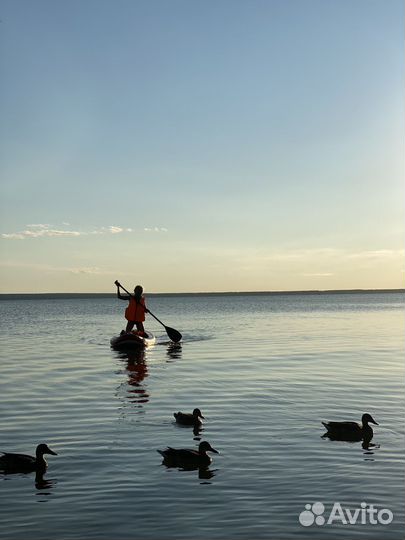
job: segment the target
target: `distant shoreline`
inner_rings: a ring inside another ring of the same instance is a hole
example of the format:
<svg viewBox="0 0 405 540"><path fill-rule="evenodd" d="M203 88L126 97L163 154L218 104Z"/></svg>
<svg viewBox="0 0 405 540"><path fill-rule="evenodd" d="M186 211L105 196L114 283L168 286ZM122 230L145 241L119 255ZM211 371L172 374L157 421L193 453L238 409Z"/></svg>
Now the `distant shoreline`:
<svg viewBox="0 0 405 540"><path fill-rule="evenodd" d="M357 289L335 290L319 290L275 291L246 291L240 292L236 291L222 292L189 292L167 293L147 293L146 295L152 297L186 297L209 296L248 296L293 295L320 295L343 294L376 294L399 293L405 293L405 289ZM109 298L116 297L116 293L0 293L0 300L17 299L52 299L75 298Z"/></svg>

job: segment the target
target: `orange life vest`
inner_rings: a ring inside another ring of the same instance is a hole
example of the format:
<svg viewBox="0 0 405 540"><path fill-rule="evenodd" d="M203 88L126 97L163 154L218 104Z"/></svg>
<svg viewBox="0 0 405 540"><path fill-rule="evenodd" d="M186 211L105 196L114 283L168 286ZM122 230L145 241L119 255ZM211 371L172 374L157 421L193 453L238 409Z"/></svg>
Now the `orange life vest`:
<svg viewBox="0 0 405 540"><path fill-rule="evenodd" d="M141 322L145 321L145 310L146 306L145 301L142 296L140 300L136 300L132 295L129 301L129 304L125 311L125 318L129 321Z"/></svg>

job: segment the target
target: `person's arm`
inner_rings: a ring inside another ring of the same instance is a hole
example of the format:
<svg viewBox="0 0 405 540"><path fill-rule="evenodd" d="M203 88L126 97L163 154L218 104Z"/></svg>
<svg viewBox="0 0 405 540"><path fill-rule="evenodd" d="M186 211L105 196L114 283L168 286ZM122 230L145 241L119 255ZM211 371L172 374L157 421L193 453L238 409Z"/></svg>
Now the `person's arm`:
<svg viewBox="0 0 405 540"><path fill-rule="evenodd" d="M126 300L128 301L130 300L130 296L128 295L124 295L120 293L120 288L118 284L117 286L117 297L122 300Z"/></svg>

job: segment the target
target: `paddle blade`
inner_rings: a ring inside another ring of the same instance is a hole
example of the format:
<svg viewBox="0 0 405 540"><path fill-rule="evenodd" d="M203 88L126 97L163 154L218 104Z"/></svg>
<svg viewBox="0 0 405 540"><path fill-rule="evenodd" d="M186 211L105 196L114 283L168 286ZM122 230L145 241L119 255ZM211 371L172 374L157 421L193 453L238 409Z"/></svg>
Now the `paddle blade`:
<svg viewBox="0 0 405 540"><path fill-rule="evenodd" d="M165 326L165 329L169 337L173 342L177 342L181 341L182 337L182 334L176 330L172 328Z"/></svg>

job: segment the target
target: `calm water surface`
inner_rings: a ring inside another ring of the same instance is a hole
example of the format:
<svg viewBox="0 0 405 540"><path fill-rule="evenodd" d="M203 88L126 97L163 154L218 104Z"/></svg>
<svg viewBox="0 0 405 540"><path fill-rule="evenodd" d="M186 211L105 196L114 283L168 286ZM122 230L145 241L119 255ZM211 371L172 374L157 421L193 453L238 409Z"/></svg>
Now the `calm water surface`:
<svg viewBox="0 0 405 540"><path fill-rule="evenodd" d="M59 456L48 456L49 468L42 481L35 482L35 475L0 475L0 537L11 540L80 539L284 539L307 538L330 539L402 539L404 535L405 468L404 433L405 348L404 337L404 295L399 293L360 294L149 297L149 307L162 321L182 332L185 340L178 346L170 344L163 328L150 317L146 324L158 337L158 343L143 354L127 356L111 351L108 340L122 328L124 303L113 298L13 299L1 300L0 450L33 453L38 442L46 442ZM335 523L303 527L298 519L306 504L323 502L326 521L335 501L354 512L363 502L391 510L395 519L389 524ZM193 448L201 438L220 451L207 471L188 471L166 468L156 450L169 446ZM321 420L358 420L367 411L379 422L371 446L323 439ZM199 407L207 419L199 436L173 423L172 412Z"/></svg>

